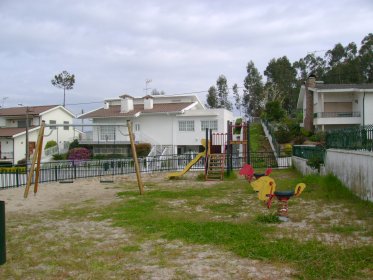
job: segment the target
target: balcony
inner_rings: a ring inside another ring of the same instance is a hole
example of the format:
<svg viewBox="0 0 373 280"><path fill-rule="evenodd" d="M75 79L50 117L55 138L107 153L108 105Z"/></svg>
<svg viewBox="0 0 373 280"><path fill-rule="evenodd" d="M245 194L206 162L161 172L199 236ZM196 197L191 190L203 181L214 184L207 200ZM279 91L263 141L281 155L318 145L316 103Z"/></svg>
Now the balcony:
<svg viewBox="0 0 373 280"><path fill-rule="evenodd" d="M342 125L347 124L345 125L356 124L361 124L362 121L360 112L316 112L318 113L314 113L314 119L313 121L314 125Z"/></svg>
<svg viewBox="0 0 373 280"><path fill-rule="evenodd" d="M0 160L1 162L6 161L6 162L8 161L12 161L13 159L13 152L0 152Z"/></svg>

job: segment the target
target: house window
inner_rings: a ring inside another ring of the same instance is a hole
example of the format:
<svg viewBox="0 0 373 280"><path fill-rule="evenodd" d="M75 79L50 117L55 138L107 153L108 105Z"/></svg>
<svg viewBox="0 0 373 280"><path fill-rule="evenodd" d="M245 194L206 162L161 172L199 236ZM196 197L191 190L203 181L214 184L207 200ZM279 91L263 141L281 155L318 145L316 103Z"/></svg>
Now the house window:
<svg viewBox="0 0 373 280"><path fill-rule="evenodd" d="M136 123L135 126L135 131L140 131L140 124Z"/></svg>
<svg viewBox="0 0 373 280"><path fill-rule="evenodd" d="M100 129L100 141L114 141L115 139L115 127L113 126L101 126Z"/></svg>
<svg viewBox="0 0 373 280"><path fill-rule="evenodd" d="M56 120L50 120L49 123L51 125L56 124ZM50 126L50 129L53 130L57 128L56 126Z"/></svg>
<svg viewBox="0 0 373 280"><path fill-rule="evenodd" d="M17 123L17 127L20 128L25 128L26 126L26 119L22 120L18 120ZM29 119L29 127L31 127L32 123L32 119Z"/></svg>
<svg viewBox="0 0 373 280"><path fill-rule="evenodd" d="M210 129L216 131L218 130L218 121L216 120L203 120L205 121L201 121L201 130L204 131L207 129L205 128Z"/></svg>
<svg viewBox="0 0 373 280"><path fill-rule="evenodd" d="M189 121L179 121L179 131L194 131L194 121L193 121L187 120Z"/></svg>
<svg viewBox="0 0 373 280"><path fill-rule="evenodd" d="M64 126L64 130L69 130L69 126ZM65 121L62 123L66 124L69 124L69 121Z"/></svg>

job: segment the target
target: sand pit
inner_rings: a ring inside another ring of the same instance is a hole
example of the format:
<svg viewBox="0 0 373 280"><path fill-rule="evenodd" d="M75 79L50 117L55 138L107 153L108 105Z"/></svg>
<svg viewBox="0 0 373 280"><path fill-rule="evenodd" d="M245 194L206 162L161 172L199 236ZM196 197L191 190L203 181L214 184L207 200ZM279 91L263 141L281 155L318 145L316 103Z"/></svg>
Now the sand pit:
<svg viewBox="0 0 373 280"><path fill-rule="evenodd" d="M17 188L13 188L0 190L0 200L5 201L5 208L7 213L15 213L13 212L24 213L37 212L51 210L60 208L70 204L74 204L85 201L94 199L100 204L104 204L112 202L116 199L116 193L120 191L120 187L118 185L126 181L132 181L137 178L133 175L129 175L127 176L117 176L114 183L100 183L99 178L78 179L71 183L61 183L57 182L53 183L45 183L39 184L38 192L34 196L34 185L30 187L29 195L25 200L24 196L25 186Z"/></svg>

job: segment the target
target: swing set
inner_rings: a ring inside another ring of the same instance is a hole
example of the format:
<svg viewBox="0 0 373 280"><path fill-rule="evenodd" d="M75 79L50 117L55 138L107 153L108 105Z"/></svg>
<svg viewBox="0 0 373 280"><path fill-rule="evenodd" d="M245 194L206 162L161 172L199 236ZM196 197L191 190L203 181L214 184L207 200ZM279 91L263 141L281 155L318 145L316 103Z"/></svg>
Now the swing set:
<svg viewBox="0 0 373 280"><path fill-rule="evenodd" d="M55 124L51 125L46 125L44 120L42 122L39 131L37 139L36 148L32 161L30 168L27 175L27 181L24 193L24 198L27 198L29 193L32 182L34 181L34 194L36 195L38 188L40 172L43 142L44 132L45 128L50 126L55 127L60 125ZM137 155L135 147L134 136L132 130L132 124L130 120L127 120L128 135L130 139L132 153L136 174L140 195L144 194L144 187L141 176L140 171ZM114 166L111 166L112 168L111 180L105 180L103 171L101 171L100 176L100 183L114 183ZM72 177L62 180L61 179L60 183L73 183ZM104 163L103 167L104 171L108 171L110 166ZM74 125L70 124L69 126L80 126L82 125ZM62 124L64 125L59 126L66 126L66 124Z"/></svg>

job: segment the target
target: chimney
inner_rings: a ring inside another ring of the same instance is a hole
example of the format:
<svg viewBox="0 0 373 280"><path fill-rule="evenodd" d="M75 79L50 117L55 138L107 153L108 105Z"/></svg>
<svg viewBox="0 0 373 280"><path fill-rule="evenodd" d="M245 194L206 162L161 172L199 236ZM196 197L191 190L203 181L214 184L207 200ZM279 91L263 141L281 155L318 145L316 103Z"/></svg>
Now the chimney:
<svg viewBox="0 0 373 280"><path fill-rule="evenodd" d="M133 99L133 97L129 95L123 95L121 96L120 97L121 101L121 105L120 112L123 113L127 113L134 110Z"/></svg>
<svg viewBox="0 0 373 280"><path fill-rule="evenodd" d="M309 90L309 88L315 88L316 86L316 76L312 73L308 78L305 84L305 94L306 104L304 122L304 129L308 131L313 132L314 128L313 123L314 114L313 99L313 91Z"/></svg>
<svg viewBox="0 0 373 280"><path fill-rule="evenodd" d="M144 97L144 110L148 110L153 109L153 97L150 95L148 95Z"/></svg>

